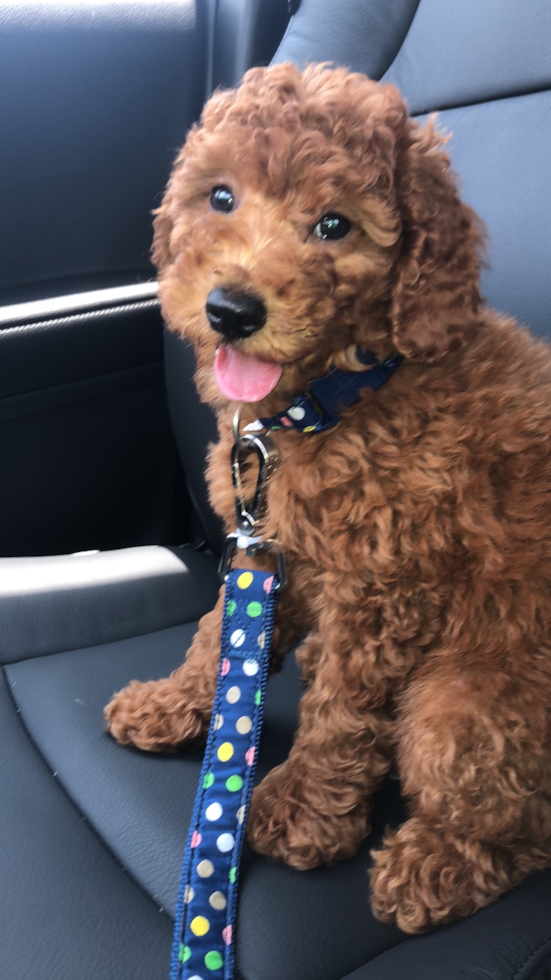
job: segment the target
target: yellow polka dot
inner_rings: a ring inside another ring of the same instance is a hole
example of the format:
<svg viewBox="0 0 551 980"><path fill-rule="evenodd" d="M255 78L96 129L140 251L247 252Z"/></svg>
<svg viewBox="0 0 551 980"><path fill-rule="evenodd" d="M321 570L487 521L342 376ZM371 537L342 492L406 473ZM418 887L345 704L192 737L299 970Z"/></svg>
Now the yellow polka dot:
<svg viewBox="0 0 551 980"><path fill-rule="evenodd" d="M202 878L206 878L211 877L214 872L214 866L211 861L207 860L202 860L197 866L197 874Z"/></svg>
<svg viewBox="0 0 551 980"><path fill-rule="evenodd" d="M208 920L203 916L197 916L190 922L190 928L195 936L204 936L208 932L210 928L210 924Z"/></svg>
<svg viewBox="0 0 551 980"><path fill-rule="evenodd" d="M222 910L226 908L227 902L226 898L221 891L216 891L210 895L209 899L209 903L213 909L218 910Z"/></svg>
<svg viewBox="0 0 551 980"><path fill-rule="evenodd" d="M305 428L304 426L303 432L310 432L315 431L315 426L306 426Z"/></svg>
<svg viewBox="0 0 551 980"><path fill-rule="evenodd" d="M239 687L235 685L230 688L227 692L226 699L230 704L234 704L238 702L241 696L241 691Z"/></svg>
<svg viewBox="0 0 551 980"><path fill-rule="evenodd" d="M234 753L234 749L233 745L229 742L224 742L219 748L217 754L220 761L224 762L229 761L233 757Z"/></svg>
<svg viewBox="0 0 551 980"><path fill-rule="evenodd" d="M248 572L244 572L238 577L237 581L237 585L240 589L244 590L250 587L253 581L253 577L252 573Z"/></svg>
<svg viewBox="0 0 551 980"><path fill-rule="evenodd" d="M241 716L237 721L235 726L238 733L244 735L249 733L252 727L252 721L250 717L246 716Z"/></svg>

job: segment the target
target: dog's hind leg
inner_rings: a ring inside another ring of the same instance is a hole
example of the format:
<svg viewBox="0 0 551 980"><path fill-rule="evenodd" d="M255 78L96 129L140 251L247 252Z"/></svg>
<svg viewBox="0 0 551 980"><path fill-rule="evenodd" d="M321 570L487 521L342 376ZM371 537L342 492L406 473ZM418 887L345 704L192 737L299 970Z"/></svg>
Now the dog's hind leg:
<svg viewBox="0 0 551 980"><path fill-rule="evenodd" d="M371 879L373 911L386 922L395 921L404 931L412 933L467 915L495 900L532 872L551 865L551 752L549 727L550 679L542 655L536 655L533 663L539 662L538 679L532 665L529 683L526 674L513 676L476 667L452 671L442 665L414 681L405 696L398 726L398 758L404 794L409 797L411 817L399 830L387 834L381 850L375 852Z"/></svg>

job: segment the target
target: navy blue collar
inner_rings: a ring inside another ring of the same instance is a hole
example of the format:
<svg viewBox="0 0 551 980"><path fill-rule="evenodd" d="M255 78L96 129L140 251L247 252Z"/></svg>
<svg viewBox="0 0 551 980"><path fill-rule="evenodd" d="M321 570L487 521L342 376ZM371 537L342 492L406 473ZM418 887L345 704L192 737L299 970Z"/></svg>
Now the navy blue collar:
<svg viewBox="0 0 551 980"><path fill-rule="evenodd" d="M381 362L373 352L363 351L358 348L356 354L361 363L372 366L367 371L348 371L336 369L328 375L313 381L307 392L299 395L287 409L269 418L260 418L263 427L272 431L285 428L308 433L322 432L336 425L343 410L356 404L363 389L379 390L390 378L403 360L403 355L396 352Z"/></svg>

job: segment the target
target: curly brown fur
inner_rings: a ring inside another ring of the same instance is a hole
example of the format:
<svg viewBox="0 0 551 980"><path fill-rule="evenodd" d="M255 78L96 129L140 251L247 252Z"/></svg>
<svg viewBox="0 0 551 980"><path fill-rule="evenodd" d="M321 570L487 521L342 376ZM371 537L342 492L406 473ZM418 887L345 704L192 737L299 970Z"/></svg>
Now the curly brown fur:
<svg viewBox="0 0 551 980"><path fill-rule="evenodd" d="M483 306L478 289L482 231L475 214L460 200L440 134L411 120L397 91L341 69L313 66L303 73L289 64L249 71L239 90L215 94L179 156L155 223L155 251L163 310L170 327L195 345L199 391L217 412L220 436L209 457L210 500L231 531L234 505L228 462L233 409L214 381L213 360L220 338L208 324L204 306L210 290L219 285L255 292L268 307L266 326L234 345L243 352L284 366L281 381L261 403L243 406L244 421L281 410L315 378L354 361L355 344L384 356L397 347L407 360L379 393L366 392L335 429L313 437L292 432L275 433L281 463L270 480L264 534L278 539L287 559L291 582L278 613L287 644L307 630L297 656L308 684L301 703L299 728L289 759L255 789L248 836L257 850L301 869L351 856L369 831L370 798L393 763L399 770L411 818L384 841L371 874L373 909L411 933L471 912L495 899L535 869L551 865L551 360L549 352L514 323ZM185 664L167 680L128 687L106 709L112 733L121 740L155 750L205 735L215 683L220 607L203 620ZM326 212L342 212L353 222L350 234L338 241L319 241L311 229ZM230 185L238 204L232 213L213 212L208 200L213 186Z"/></svg>

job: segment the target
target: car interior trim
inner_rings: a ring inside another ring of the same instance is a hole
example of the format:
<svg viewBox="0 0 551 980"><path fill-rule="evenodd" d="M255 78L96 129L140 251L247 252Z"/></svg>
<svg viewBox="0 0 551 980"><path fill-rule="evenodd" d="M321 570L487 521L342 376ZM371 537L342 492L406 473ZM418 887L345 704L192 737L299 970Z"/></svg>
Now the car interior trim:
<svg viewBox="0 0 551 980"><path fill-rule="evenodd" d="M111 307L107 312L116 312L116 307L130 303L135 304L141 301L156 300L159 285L154 281L145 283L138 283L130 285L93 290L23 303L10 304L0 308L0 325L9 326L25 326L35 321L45 321L50 318L58 318L65 315L90 312Z"/></svg>

